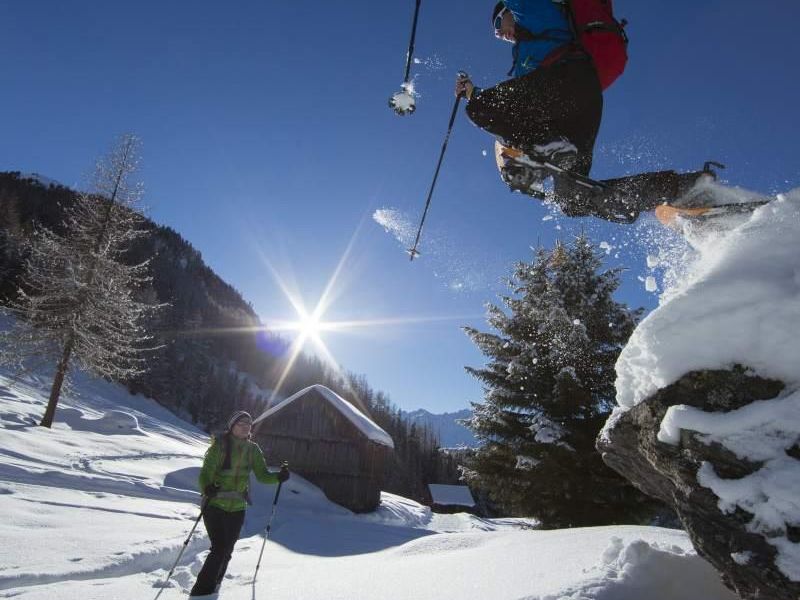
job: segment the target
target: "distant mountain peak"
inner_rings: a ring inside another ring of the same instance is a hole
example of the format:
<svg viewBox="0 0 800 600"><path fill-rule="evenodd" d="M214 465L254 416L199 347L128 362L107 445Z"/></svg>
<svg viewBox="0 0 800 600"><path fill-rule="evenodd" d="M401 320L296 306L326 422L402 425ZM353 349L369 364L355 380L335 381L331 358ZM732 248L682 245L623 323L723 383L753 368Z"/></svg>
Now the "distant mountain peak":
<svg viewBox="0 0 800 600"><path fill-rule="evenodd" d="M403 411L403 415L409 422L427 425L438 437L440 446L444 448L451 448L460 446L477 447L478 443L471 431L457 421L470 418L472 414L471 409L464 409L457 411L436 414L421 408L411 411Z"/></svg>

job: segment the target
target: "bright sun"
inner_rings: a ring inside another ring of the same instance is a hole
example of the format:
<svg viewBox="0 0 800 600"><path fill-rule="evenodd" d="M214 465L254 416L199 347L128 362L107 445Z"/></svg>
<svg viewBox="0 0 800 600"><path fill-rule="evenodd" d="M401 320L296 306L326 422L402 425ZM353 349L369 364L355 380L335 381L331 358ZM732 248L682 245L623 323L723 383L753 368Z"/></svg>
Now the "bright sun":
<svg viewBox="0 0 800 600"><path fill-rule="evenodd" d="M313 339L318 337L320 332L322 329L322 325L316 315L300 314L300 319L297 323L297 329L302 336L304 337Z"/></svg>
<svg viewBox="0 0 800 600"><path fill-rule="evenodd" d="M282 372L273 388L269 404L273 402L302 350L309 343L326 364L337 374L341 373L340 367L322 339L323 332L332 332L351 331L361 328L366 328L371 331L387 326L396 326L405 324L470 319L476 316L449 315L445 317L407 317L403 318L337 321L323 320L328 309L341 290L336 290L338 281L352 249L358 230L356 230L313 310L309 312L297 291L289 288L283 278L267 259L265 253L261 253L264 264L272 273L276 283L295 310L297 320L289 321L277 321L269 325L268 329L273 332L289 331L297 332Z"/></svg>

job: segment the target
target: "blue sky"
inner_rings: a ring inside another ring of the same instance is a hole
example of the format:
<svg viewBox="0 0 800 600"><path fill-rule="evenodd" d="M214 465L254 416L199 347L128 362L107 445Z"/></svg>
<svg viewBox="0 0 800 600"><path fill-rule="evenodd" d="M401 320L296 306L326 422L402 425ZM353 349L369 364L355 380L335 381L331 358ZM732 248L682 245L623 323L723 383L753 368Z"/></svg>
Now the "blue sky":
<svg viewBox="0 0 800 600"><path fill-rule="evenodd" d="M437 318L324 335L327 346L345 368L360 373L405 409L456 410L481 397L480 386L464 373L463 365L481 365L483 358L459 328L466 323L484 329L484 303L495 302L514 261L531 257L530 247L569 238L581 230L614 246L607 265L627 267L618 299L650 309L658 302L639 279L649 274L644 258L664 234L649 218L632 227L605 224L593 219L546 219L551 213L532 200L507 191L496 176L490 138L458 115L424 232L421 259L410 264L397 241L371 219L375 209L394 207L414 222L419 218L450 114L455 73L465 68L482 87L504 79L510 64L510 46L494 39L488 22L493 2L423 0L416 44L417 113L400 119L385 106L401 83L414 1L271 3L244 0L231 5L205 1L113 3L90 0L74 3L43 0L23 3L0 2L0 51L3 73L0 95L0 170L38 172L69 185L82 185L94 161L120 132L134 132L143 139L143 177L152 219L176 229L200 251L208 264L243 294L265 321L294 318L294 309L279 289L264 259L313 307L349 246L326 320ZM800 187L798 51L794 42L800 7L796 0L615 0L617 14L629 19L630 61L626 73L607 93L593 172L598 179L655 168L698 169L708 158L728 164L724 180L767 193Z"/></svg>

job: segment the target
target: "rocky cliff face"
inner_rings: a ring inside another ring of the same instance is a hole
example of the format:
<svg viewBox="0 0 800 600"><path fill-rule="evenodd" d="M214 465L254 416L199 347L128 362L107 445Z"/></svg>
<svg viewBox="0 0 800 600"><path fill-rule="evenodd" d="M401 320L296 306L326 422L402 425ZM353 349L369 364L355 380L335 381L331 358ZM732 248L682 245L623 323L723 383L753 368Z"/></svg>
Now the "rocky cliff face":
<svg viewBox="0 0 800 600"><path fill-rule="evenodd" d="M698 552L720 571L726 584L744 599L797 600L800 596L800 581L797 577L800 543L800 522L786 522L786 514L798 514L786 503L800 505L800 498L782 497L780 488L783 482L800 474L800 440L796 436L797 422L792 422L798 405L797 393L786 398L783 383L755 376L741 366L730 370L708 370L691 372L627 410L618 410L598 439L598 448L607 464L625 476L644 492L672 506L689 534ZM745 452L742 447L760 447L766 438L775 452ZM676 411L694 416L682 419L675 418ZM783 424L780 416L787 407L791 410Z"/></svg>

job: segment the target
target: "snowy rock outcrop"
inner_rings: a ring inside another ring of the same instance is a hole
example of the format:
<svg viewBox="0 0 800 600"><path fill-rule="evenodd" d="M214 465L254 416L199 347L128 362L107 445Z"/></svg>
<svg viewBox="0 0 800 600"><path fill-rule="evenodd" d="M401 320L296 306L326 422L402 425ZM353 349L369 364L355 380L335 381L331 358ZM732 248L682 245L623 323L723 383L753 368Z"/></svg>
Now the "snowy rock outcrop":
<svg viewBox="0 0 800 600"><path fill-rule="evenodd" d="M800 590L800 192L793 191L754 211L748 219L725 228L721 222L711 229L686 231L697 255L678 285L662 294L661 305L640 324L617 362L617 407L597 442L606 463L632 481L639 489L673 506L699 553L722 573L724 582L744 599L798 599Z"/></svg>
<svg viewBox="0 0 800 600"><path fill-rule="evenodd" d="M792 582L779 565L784 562L789 574L797 570L797 562L793 568L790 557L782 557L778 547L783 544L797 545L800 528L785 522L776 522L764 531L756 531L770 508L760 509L753 502L731 503L726 497L725 486L761 487L769 474L761 471L775 469L774 461L756 461L740 456L705 432L680 429L678 445L662 442L657 438L671 407L696 407L708 415L729 415L754 403L771 401L784 390L783 383L747 374L744 369L693 371L622 414L597 442L607 464L625 476L642 491L661 500L674 509L699 553L723 574L725 582L743 598L795 599L800 597L800 581ZM796 461L796 472L800 472L800 447L796 445L785 454L786 460ZM762 495L766 490L748 489L743 496ZM717 488L702 478L705 474L721 483Z"/></svg>

